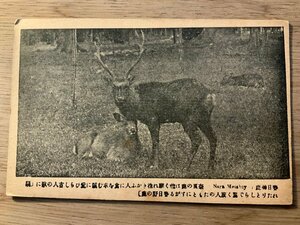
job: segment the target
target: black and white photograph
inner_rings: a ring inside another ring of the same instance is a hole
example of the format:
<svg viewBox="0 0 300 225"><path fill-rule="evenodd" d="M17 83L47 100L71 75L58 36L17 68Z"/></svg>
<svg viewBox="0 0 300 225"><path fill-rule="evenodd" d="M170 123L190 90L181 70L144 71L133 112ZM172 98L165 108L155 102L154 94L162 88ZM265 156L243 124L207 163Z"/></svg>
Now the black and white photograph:
<svg viewBox="0 0 300 225"><path fill-rule="evenodd" d="M15 177L51 178L136 178L209 179L291 179L289 127L289 79L286 72L285 30L283 26L190 26L185 26L106 28L85 27L73 28L29 28L20 30L19 55L18 91Z"/></svg>

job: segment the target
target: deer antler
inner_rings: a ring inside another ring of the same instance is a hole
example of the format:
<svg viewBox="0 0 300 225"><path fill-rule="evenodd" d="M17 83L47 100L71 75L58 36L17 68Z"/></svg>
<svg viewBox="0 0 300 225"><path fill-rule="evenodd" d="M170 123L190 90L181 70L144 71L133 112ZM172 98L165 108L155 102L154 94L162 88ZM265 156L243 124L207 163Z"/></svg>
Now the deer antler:
<svg viewBox="0 0 300 225"><path fill-rule="evenodd" d="M96 43L95 41L94 44L97 50L97 51L93 54L97 57L98 61L103 68L109 73L112 78L116 77L115 76L114 74L102 60L101 57L100 52L100 48Z"/></svg>
<svg viewBox="0 0 300 225"><path fill-rule="evenodd" d="M142 38L142 40L141 44L137 44L139 47L139 55L138 59L134 62L127 72L126 71L125 77L128 78L130 73L133 69L138 63L140 61L145 50L144 47L143 49L145 39L144 32L141 30L140 30ZM136 35L139 36L137 33L136 31Z"/></svg>

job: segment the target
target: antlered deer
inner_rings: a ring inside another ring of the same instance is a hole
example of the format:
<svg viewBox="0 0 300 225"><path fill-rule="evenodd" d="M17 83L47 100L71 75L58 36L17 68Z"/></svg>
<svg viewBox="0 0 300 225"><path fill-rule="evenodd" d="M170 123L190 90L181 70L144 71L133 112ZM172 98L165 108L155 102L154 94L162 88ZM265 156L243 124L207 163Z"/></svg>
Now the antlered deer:
<svg viewBox="0 0 300 225"><path fill-rule="evenodd" d="M117 78L114 74L101 59L100 50L96 43L97 51L95 54L99 63L106 71L110 76L107 78L111 84L115 103L123 115L129 120L138 120L148 126L151 135L152 143L151 166L158 167L159 135L161 124L166 123L173 123L177 122L182 124L184 130L189 136L192 145L191 149L192 153L190 161L190 165L201 142L201 137L199 133L199 129L203 132L208 139L210 144L210 160L209 165L212 169L214 164L217 139L211 124L211 114L215 104L215 95L207 88L202 84L198 83L195 79L184 78L168 82L160 82L134 83L134 76L129 74L141 59L145 49L143 48L144 42L144 35L141 30L142 42L139 46L139 55L137 59L125 74L124 78Z"/></svg>
<svg viewBox="0 0 300 225"><path fill-rule="evenodd" d="M114 117L118 122L115 126L111 126L105 129L99 129L92 131L88 132L81 137L76 143L73 148L73 153L77 155L80 158L89 158L93 157L102 158L106 158L113 161L123 161L135 155L138 151L140 146L140 142L138 136L137 124L136 121L129 121L123 116L118 113L113 113Z"/></svg>

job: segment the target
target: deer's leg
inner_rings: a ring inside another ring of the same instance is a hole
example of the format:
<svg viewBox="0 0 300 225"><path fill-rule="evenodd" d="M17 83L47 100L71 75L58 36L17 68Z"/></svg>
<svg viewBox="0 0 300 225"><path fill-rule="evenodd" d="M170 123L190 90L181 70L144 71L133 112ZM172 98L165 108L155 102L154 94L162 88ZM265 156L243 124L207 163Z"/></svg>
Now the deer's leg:
<svg viewBox="0 0 300 225"><path fill-rule="evenodd" d="M159 143L159 135L160 125L157 123L151 123L153 124L149 125L148 126L151 136L152 142L152 146L151 161L151 167L157 168L158 166L158 161Z"/></svg>
<svg viewBox="0 0 300 225"><path fill-rule="evenodd" d="M189 122L182 123L184 130L188 135L191 141L191 155L188 164L187 170L189 170L190 167L195 156L202 141L201 136L198 131L198 127L196 123L192 121L187 121Z"/></svg>
<svg viewBox="0 0 300 225"><path fill-rule="evenodd" d="M212 170L214 168L215 158L215 154L217 143L217 138L215 133L211 125L211 122L209 117L202 117L198 125L200 129L205 135L209 141L210 145L210 155L209 166Z"/></svg>
<svg viewBox="0 0 300 225"><path fill-rule="evenodd" d="M187 122L182 124L183 127L185 132L187 133L191 141L192 149L191 147L191 152L193 153L197 152L198 148L202 141L201 136L198 131L198 127L196 123L191 121Z"/></svg>

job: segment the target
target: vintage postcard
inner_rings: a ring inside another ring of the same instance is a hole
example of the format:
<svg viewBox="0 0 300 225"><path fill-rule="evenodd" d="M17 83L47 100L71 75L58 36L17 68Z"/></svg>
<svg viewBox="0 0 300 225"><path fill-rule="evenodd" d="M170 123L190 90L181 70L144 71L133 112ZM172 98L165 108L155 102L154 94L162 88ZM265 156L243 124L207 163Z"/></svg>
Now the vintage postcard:
<svg viewBox="0 0 300 225"><path fill-rule="evenodd" d="M289 25L287 21L237 20L126 19L20 19L15 24L14 51L7 187L7 196L116 200L209 203L292 205L292 169L291 116L289 41Z"/></svg>

